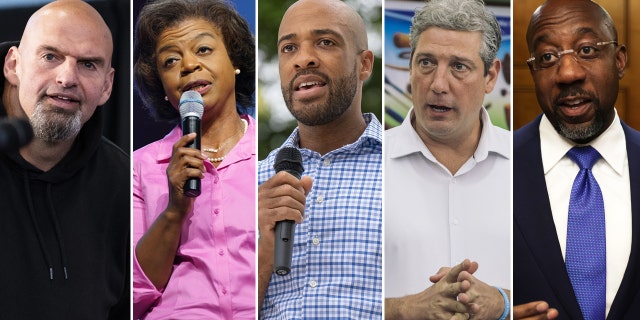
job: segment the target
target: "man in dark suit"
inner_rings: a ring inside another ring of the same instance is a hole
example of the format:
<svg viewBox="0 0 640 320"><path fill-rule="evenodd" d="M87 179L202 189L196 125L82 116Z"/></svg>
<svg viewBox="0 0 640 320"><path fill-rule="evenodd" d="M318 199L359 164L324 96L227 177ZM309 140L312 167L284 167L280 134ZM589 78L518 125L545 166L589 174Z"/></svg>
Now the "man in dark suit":
<svg viewBox="0 0 640 320"><path fill-rule="evenodd" d="M596 3L588 0L548 0L533 13L527 32L527 44L532 57L527 61L534 81L538 101L544 114L514 133L514 232L514 319L632 319L637 319L640 314L640 210L640 132L632 129L619 119L615 107L620 80L624 74L627 61L626 47L617 42L617 31L609 14ZM578 164L584 156L575 156L577 150L589 150L595 164ZM577 196L583 191L589 202L581 203ZM602 257L596 262L586 262L577 258L584 256L588 259ZM586 214L601 215L598 219L585 218ZM576 275L586 270L588 274Z"/></svg>

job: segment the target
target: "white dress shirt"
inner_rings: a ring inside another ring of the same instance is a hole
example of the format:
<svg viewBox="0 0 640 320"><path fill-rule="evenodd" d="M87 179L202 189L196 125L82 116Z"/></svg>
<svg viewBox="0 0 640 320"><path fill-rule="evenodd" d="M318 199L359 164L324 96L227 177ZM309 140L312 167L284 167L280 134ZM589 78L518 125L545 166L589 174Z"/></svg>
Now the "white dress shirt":
<svg viewBox="0 0 640 320"><path fill-rule="evenodd" d="M474 154L454 175L432 155L411 125L412 108L402 125L385 132L385 151L384 246L384 283L385 297L395 297L417 293L430 286L429 276L435 274L440 267L456 265L468 258L479 263L479 270L474 274L477 278L491 285L510 288L511 248L510 244L511 224L511 194L510 181L511 135L509 131L491 125L487 112L482 108L482 118L483 125L480 141Z"/></svg>
<svg viewBox="0 0 640 320"><path fill-rule="evenodd" d="M604 203L606 227L606 267L607 271L606 284L606 309L608 313L621 282L628 262L631 248L631 204L629 170L625 136L617 112L614 119L609 128L589 144L599 152L602 158L593 165L592 172L598 183L602 192ZM579 166L565 154L577 144L559 135L544 115L539 126L540 132L542 159L548 193L555 226L563 256L566 257L566 242L569 201L573 182L579 171Z"/></svg>

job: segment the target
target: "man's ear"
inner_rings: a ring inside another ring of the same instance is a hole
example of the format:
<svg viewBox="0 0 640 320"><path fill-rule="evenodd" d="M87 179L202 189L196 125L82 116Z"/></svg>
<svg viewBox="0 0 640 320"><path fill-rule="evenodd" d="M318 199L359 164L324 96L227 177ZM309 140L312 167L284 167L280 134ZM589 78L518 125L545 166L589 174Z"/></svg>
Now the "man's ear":
<svg viewBox="0 0 640 320"><path fill-rule="evenodd" d="M11 85L18 86L19 82L19 77L17 69L17 65L19 64L20 60L20 54L16 46L12 46L9 50L5 57L3 72L6 79Z"/></svg>
<svg viewBox="0 0 640 320"><path fill-rule="evenodd" d="M371 76L373 68L374 60L373 52L369 50L363 50L359 55L360 59L359 78L362 82L366 80Z"/></svg>
<svg viewBox="0 0 640 320"><path fill-rule="evenodd" d="M500 74L501 66L501 62L499 59L495 58L492 63L485 77L485 93L490 93L493 89L497 81Z"/></svg>
<svg viewBox="0 0 640 320"><path fill-rule="evenodd" d="M105 80L102 95L100 100L98 106L104 105L106 103L110 96L113 88L114 75L115 71L112 67L107 74L105 76Z"/></svg>
<svg viewBox="0 0 640 320"><path fill-rule="evenodd" d="M622 79L626 71L627 57L627 53L626 46L624 45L620 45L616 50L616 66L618 71L618 75L619 79Z"/></svg>

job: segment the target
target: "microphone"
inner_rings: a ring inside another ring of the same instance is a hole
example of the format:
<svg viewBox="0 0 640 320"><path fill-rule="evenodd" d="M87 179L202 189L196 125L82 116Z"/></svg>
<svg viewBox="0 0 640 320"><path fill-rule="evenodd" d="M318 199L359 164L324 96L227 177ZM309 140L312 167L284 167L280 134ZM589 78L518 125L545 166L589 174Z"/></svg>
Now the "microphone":
<svg viewBox="0 0 640 320"><path fill-rule="evenodd" d="M9 152L18 150L21 147L29 143L33 137L33 131L29 121L30 120L18 118L8 118L0 120L0 152Z"/></svg>
<svg viewBox="0 0 640 320"><path fill-rule="evenodd" d="M201 148L201 119L204 109L203 100L200 94L195 91L187 91L182 94L179 104L179 110L181 117L181 122L183 134L184 135L195 132L197 134L194 140L185 147L194 148L200 150ZM184 194L189 197L196 197L200 195L201 191L201 182L199 178L188 178L184 185Z"/></svg>
<svg viewBox="0 0 640 320"><path fill-rule="evenodd" d="M295 223L291 220L285 220L276 222L275 231L274 258L274 272L281 276L289 274L291 269L292 251L294 240L294 233ZM284 170L298 179L300 179L301 175L304 170L302 163L302 158L298 149L291 147L286 147L279 150L276 156L274 167L276 173Z"/></svg>

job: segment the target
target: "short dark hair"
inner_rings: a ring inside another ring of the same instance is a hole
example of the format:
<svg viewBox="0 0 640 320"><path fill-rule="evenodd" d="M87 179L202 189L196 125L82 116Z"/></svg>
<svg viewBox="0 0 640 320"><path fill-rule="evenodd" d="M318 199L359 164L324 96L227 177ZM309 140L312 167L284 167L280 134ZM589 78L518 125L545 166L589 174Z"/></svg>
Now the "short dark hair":
<svg viewBox="0 0 640 320"><path fill-rule="evenodd" d="M175 26L181 22L191 18L200 18L210 22L221 32L226 50L233 65L242 71L236 78L235 91L238 113L250 113L250 109L254 108L254 100L252 95L255 91L255 45L254 38L246 22L229 3L223 0L158 0L146 3L140 13L137 21L134 48L134 78L145 108L149 111L154 118L171 122L176 121L180 118L178 111L168 102L164 99L165 93L157 70L155 50L158 36L166 29Z"/></svg>

